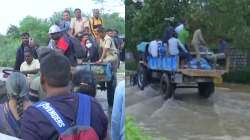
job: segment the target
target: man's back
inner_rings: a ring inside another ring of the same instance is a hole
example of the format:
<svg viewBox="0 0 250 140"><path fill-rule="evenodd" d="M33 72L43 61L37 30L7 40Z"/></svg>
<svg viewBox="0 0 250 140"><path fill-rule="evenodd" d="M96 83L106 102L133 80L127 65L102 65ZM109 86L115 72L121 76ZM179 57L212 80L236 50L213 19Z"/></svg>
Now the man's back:
<svg viewBox="0 0 250 140"><path fill-rule="evenodd" d="M168 42L169 46L169 49L170 55L177 55L179 53L178 46L178 42L179 40L177 38L173 37L171 38L170 38Z"/></svg>
<svg viewBox="0 0 250 140"><path fill-rule="evenodd" d="M43 115L43 114L33 107L31 107L23 114L23 118L21 121L21 126L22 138L26 140L30 139L43 140L51 140L55 139L59 136L56 130L50 123ZM68 94L66 95L50 97L44 100L45 101L49 102L55 109L59 111L68 123L72 125L75 125L76 118L77 114L76 114L78 107L78 101L79 97L75 94ZM91 127L93 127L101 140L105 138L106 137L108 122L106 117L101 107L97 102L95 99L91 99Z"/></svg>

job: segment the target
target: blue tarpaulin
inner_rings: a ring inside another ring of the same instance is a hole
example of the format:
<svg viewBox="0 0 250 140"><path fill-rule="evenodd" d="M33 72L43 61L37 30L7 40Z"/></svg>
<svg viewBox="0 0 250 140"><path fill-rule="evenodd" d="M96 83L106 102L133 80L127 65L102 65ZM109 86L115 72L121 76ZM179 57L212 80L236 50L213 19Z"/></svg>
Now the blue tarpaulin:
<svg viewBox="0 0 250 140"><path fill-rule="evenodd" d="M150 43L148 42L141 42L141 43L137 45L137 51L139 52L143 52L143 54L146 50L146 45Z"/></svg>
<svg viewBox="0 0 250 140"><path fill-rule="evenodd" d="M156 57L148 56L148 65L149 69L156 70L174 71L176 71L178 66L177 67L178 63L178 56L170 56Z"/></svg>
<svg viewBox="0 0 250 140"><path fill-rule="evenodd" d="M196 58L193 58L189 63L188 67L192 69L199 69L210 70L211 68L211 67L207 61L206 59L202 58L201 58L199 62Z"/></svg>

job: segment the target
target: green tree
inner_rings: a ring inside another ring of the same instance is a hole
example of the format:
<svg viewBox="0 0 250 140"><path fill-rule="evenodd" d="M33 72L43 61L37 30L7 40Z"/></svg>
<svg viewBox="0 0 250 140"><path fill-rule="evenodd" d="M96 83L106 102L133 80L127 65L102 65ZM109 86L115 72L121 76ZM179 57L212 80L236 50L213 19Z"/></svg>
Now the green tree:
<svg viewBox="0 0 250 140"><path fill-rule="evenodd" d="M229 0L209 0L204 6L204 8L200 9L196 7L192 12L190 15L192 15L189 20L197 27L201 26L199 27L203 28L205 34L205 38L212 44L217 42L218 38L225 37L230 39L233 41L232 44L235 47L250 47L246 44L250 44L250 39L249 41L248 37L250 34L250 17L249 19L250 14L249 5L250 5L250 1L244 0L239 1Z"/></svg>
<svg viewBox="0 0 250 140"><path fill-rule="evenodd" d="M7 36L14 38L14 39L19 38L20 34L18 27L14 25L10 25L10 26L7 31Z"/></svg>
<svg viewBox="0 0 250 140"><path fill-rule="evenodd" d="M174 0L145 0L143 4L136 2L138 3L136 3L131 0L128 0L124 3L129 4L129 10L126 10L126 31L127 29L126 35L128 39L131 43L128 42L127 47L131 49L134 49L136 45L137 44L142 41L149 41L153 39L159 38L160 40L162 37L163 31L167 24L165 20L164 19L168 17L175 17L176 21L180 21L180 19L184 18L184 12L187 8L188 4L187 0L178 1ZM133 12L130 12L130 8L131 10Z"/></svg>
<svg viewBox="0 0 250 140"><path fill-rule="evenodd" d="M48 31L51 24L46 20L41 19L29 16L26 16L20 23L20 31L23 32L29 32L32 38L34 38L35 41L43 45L46 45L48 41Z"/></svg>
<svg viewBox="0 0 250 140"><path fill-rule="evenodd" d="M58 12L54 12L53 14L49 19L50 24L54 24L59 22L59 21L63 19L63 14L64 10ZM67 8L67 10L69 10L71 18L75 17L74 16L74 10L71 8Z"/></svg>
<svg viewBox="0 0 250 140"><path fill-rule="evenodd" d="M126 37L129 41L127 41L127 47L133 49L135 48L135 45L142 41L148 41L152 40L156 38L161 38L163 32L165 27L170 24L163 20L166 17L175 17L175 21L171 23L174 27L182 19L186 19L189 24L189 29L192 35L195 29L201 28L203 33L206 41L208 42L209 46L213 46L217 43L220 38L224 37L229 39L232 46L236 47L249 48L250 41L248 38L250 35L250 7L249 9L250 1L248 0L242 0L238 1L232 0L180 0L156 0L158 1L150 0L145 0L142 8L136 4L131 0L126 0Z"/></svg>
<svg viewBox="0 0 250 140"><path fill-rule="evenodd" d="M124 18L120 17L118 13L114 13L110 14L103 14L102 17L103 18L104 26L105 28L116 29L121 33L124 34L125 32L125 22Z"/></svg>

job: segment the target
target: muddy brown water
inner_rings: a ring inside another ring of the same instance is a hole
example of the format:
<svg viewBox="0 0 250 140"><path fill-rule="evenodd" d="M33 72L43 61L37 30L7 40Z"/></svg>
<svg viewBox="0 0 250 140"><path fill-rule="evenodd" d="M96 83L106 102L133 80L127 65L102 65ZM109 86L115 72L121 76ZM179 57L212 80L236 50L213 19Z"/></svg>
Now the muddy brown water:
<svg viewBox="0 0 250 140"><path fill-rule="evenodd" d="M155 139L162 137L166 137L171 140L250 140L250 93L235 91L228 88L216 88L215 94L208 99L201 99L197 94L197 89L177 89L176 91L177 99L171 99L164 101L159 94L159 85L152 85L147 87L142 92L136 87L127 86L126 91L126 113L135 117L139 125L144 127L145 132L150 135Z"/></svg>

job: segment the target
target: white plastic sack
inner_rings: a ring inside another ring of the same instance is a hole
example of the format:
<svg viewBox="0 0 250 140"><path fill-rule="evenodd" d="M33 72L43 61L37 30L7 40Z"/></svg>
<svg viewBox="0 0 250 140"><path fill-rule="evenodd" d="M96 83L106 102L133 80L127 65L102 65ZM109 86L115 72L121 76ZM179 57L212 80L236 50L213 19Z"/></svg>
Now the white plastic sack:
<svg viewBox="0 0 250 140"><path fill-rule="evenodd" d="M149 50L148 48L149 54L151 54L153 57L157 57L158 55L158 45L156 40L152 41L151 41L149 45Z"/></svg>

